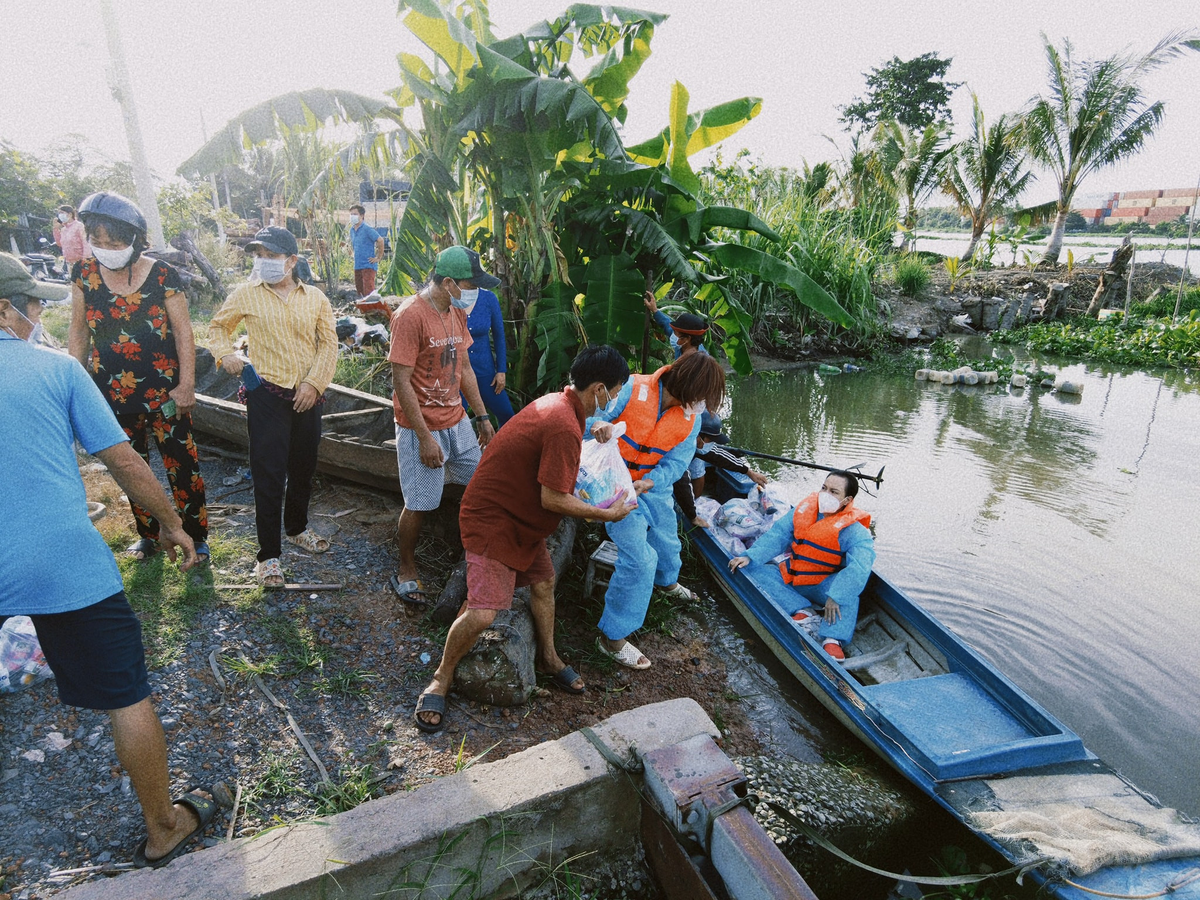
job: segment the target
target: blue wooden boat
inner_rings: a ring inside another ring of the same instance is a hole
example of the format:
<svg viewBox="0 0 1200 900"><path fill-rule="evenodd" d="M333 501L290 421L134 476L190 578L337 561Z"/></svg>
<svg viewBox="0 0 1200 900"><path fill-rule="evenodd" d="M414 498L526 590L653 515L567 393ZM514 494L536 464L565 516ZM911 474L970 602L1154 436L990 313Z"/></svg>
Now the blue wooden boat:
<svg viewBox="0 0 1200 900"><path fill-rule="evenodd" d="M1026 820L1043 824L1056 814L1074 820L1130 821L1135 845L1147 821L1168 820L1179 827L1183 840L1172 846L1187 855L1135 864L1104 864L1087 874L1076 875L1074 865L1043 865L1029 873L1056 896L1073 900L1097 897L1145 897L1168 891L1173 898L1200 900L1200 829L1137 788L1084 747L1082 740L948 629L875 571L862 596L858 627L845 664L832 660L814 639L747 576L747 567L730 574L728 553L709 531L691 528L687 533L726 595L768 647L815 697L857 736L930 797L1015 865L1033 862L1046 851L1036 838L1020 837ZM718 493L743 497L752 485L744 476L721 471ZM1102 838L1088 856L1094 867L1109 853ZM1121 837L1122 857L1130 858Z"/></svg>

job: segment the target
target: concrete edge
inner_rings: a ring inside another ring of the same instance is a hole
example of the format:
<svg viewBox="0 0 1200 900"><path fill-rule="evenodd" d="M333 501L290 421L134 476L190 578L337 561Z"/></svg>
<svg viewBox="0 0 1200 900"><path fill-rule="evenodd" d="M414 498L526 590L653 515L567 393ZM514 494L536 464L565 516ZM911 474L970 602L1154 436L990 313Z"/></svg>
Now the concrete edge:
<svg viewBox="0 0 1200 900"><path fill-rule="evenodd" d="M359 897L424 886L424 896L446 896L467 880L475 885L476 895L488 896L552 872L557 862L577 854L610 853L633 847L637 839L641 803L632 781L609 765L583 734L577 731L558 740L537 745L499 761L479 765L404 793L371 801L345 813L302 824L292 825L186 855L161 870L143 870L81 885L57 895L67 900L194 900L198 897L218 897L230 900ZM592 729L620 758L627 758L631 749L643 752L675 744L703 733L719 738L719 732L697 702L683 697L616 714Z"/></svg>

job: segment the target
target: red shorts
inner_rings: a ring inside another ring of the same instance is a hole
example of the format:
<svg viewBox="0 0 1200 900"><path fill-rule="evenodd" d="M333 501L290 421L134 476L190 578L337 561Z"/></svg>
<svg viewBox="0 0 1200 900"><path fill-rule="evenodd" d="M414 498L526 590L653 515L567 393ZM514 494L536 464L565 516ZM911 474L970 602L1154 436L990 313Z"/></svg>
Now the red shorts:
<svg viewBox="0 0 1200 900"><path fill-rule="evenodd" d="M501 562L466 550L468 596L467 609L509 610L512 605L513 595L516 588L553 579L556 575L544 539L536 556L528 568L518 572Z"/></svg>
<svg viewBox="0 0 1200 900"><path fill-rule="evenodd" d="M354 272L356 288L361 297L366 297L375 290L377 270L370 268L356 269Z"/></svg>

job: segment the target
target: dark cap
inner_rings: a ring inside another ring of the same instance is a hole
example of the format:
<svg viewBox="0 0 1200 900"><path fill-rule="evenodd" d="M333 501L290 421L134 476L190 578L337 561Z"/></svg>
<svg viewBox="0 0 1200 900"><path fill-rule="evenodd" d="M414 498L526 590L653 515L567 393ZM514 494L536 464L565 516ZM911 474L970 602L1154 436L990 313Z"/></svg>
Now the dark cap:
<svg viewBox="0 0 1200 900"><path fill-rule="evenodd" d="M261 228L254 236L254 239L246 245L246 251L252 251L259 247L273 253L283 254L289 256L298 255L298 246L295 238L288 229L275 226Z"/></svg>
<svg viewBox="0 0 1200 900"><path fill-rule="evenodd" d="M71 295L68 286L36 281L22 262L12 255L0 251L0 299L12 300L19 296L31 297L43 301L63 301Z"/></svg>
<svg viewBox="0 0 1200 900"><path fill-rule="evenodd" d="M440 252L436 258L434 272L435 276L450 277L457 281L472 281L478 288L490 289L500 284L500 279L487 273L482 269L480 255L473 250L456 244Z"/></svg>
<svg viewBox="0 0 1200 900"><path fill-rule="evenodd" d="M707 440L720 444L725 444L729 442L729 438L722 432L723 423L720 417L712 413L706 411L701 416L701 422L699 434Z"/></svg>
<svg viewBox="0 0 1200 900"><path fill-rule="evenodd" d="M704 319L698 315L685 312L676 317L671 323L671 327L676 331L682 334L696 336L702 336L706 334L708 330L708 326Z"/></svg>

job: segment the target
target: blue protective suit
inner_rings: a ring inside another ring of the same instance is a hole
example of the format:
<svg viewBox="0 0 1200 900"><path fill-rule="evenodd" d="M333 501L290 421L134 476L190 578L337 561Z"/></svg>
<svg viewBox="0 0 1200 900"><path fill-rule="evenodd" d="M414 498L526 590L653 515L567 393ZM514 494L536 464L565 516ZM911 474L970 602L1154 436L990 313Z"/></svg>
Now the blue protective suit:
<svg viewBox="0 0 1200 900"><path fill-rule="evenodd" d="M490 290L480 289L478 298L468 316L467 323L472 339L468 354L486 409L498 420L498 427L503 426L515 413L506 390L496 393L491 385L496 374L506 372L507 364L505 330L497 295ZM463 397L464 408L470 409L465 397Z"/></svg>
<svg viewBox="0 0 1200 900"><path fill-rule="evenodd" d="M672 320L663 312L659 310L653 316L654 321L666 335L673 352L675 360L679 358L681 354L681 348L679 344L679 340L672 327ZM707 353L703 343L698 346L698 352Z"/></svg>
<svg viewBox="0 0 1200 900"><path fill-rule="evenodd" d="M814 585L789 585L783 581L776 558L790 553L793 536L793 515L791 510L782 517L747 550L750 563L744 570L745 574L783 609L790 612L823 605L828 597L837 602L841 613L840 621L831 625L822 621L818 633L819 639L831 638L847 644L852 639L858 614L860 596L867 583L876 555L873 539L869 530L856 521L838 532L840 550L845 553L845 567Z"/></svg>
<svg viewBox="0 0 1200 900"><path fill-rule="evenodd" d="M668 586L677 582L681 564L681 545L674 508L672 486L683 475L694 454L701 417L696 414L690 435L665 454L646 477L655 483L652 488L638 497L638 505L623 521L606 523L606 532L618 548L617 562L605 595L605 606L598 628L611 640L624 639L642 626L655 585ZM596 421L612 422L621 414L632 396L633 378L626 382L609 409L599 412L587 422L587 434Z"/></svg>

